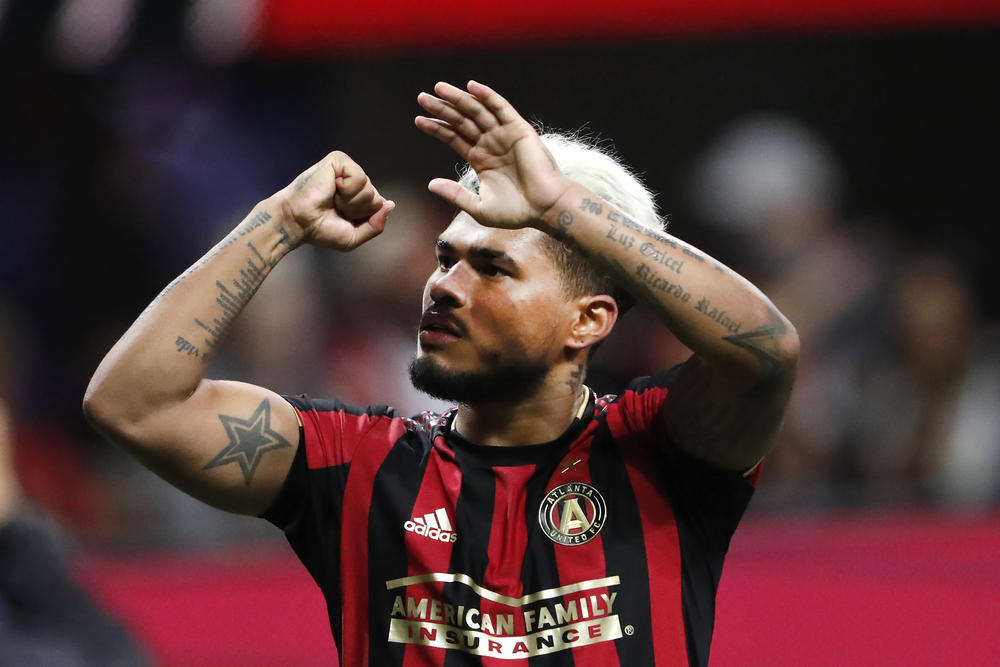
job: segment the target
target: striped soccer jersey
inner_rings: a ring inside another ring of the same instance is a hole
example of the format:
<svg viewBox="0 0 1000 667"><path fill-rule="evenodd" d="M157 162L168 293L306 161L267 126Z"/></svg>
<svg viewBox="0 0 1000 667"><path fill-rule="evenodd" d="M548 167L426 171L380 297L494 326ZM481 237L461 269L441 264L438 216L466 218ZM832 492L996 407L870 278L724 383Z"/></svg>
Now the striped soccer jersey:
<svg viewBox="0 0 1000 667"><path fill-rule="evenodd" d="M265 517L281 528L324 594L342 665L667 665L706 665L714 620L715 594L730 538L752 494L754 479L697 462L672 451L657 413L669 389L670 372L634 381L621 396L587 397L571 426L554 442L496 448L467 442L450 427L456 411L403 418L384 406L357 408L338 402L288 396L302 423L300 447L280 495Z"/></svg>

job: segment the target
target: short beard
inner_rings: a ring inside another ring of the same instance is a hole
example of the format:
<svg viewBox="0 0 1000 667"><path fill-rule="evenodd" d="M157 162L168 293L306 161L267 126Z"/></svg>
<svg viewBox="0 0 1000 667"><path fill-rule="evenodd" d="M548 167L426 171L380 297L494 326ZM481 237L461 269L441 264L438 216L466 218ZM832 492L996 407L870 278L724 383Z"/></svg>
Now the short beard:
<svg viewBox="0 0 1000 667"><path fill-rule="evenodd" d="M541 385L550 369L548 365L541 361L503 362L490 369L476 372L459 372L446 370L427 356L413 358L409 365L409 376L414 387L434 398L468 404L484 402L500 402L516 400L532 393Z"/></svg>

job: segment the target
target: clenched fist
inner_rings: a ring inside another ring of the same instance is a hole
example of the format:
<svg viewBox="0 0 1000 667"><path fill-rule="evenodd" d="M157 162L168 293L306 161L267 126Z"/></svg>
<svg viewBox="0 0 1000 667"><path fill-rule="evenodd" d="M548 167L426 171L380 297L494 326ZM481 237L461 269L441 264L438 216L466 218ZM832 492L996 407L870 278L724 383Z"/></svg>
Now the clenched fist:
<svg viewBox="0 0 1000 667"><path fill-rule="evenodd" d="M288 222L298 226L302 233L300 243L309 243L340 251L350 251L378 235L383 231L387 217L396 204L381 196L359 165L342 151L333 151L298 177L287 187L275 194L273 198Z"/></svg>

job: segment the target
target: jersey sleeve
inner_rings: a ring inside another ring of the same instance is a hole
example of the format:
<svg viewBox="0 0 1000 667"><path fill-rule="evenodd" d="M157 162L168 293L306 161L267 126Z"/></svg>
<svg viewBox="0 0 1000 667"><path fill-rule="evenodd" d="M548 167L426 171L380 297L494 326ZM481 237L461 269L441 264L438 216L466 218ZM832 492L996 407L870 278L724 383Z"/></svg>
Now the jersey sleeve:
<svg viewBox="0 0 1000 667"><path fill-rule="evenodd" d="M384 405L358 407L335 400L313 399L303 395L283 397L295 408L301 426L307 464L310 469L340 466L351 462L359 445L376 425L386 417L395 417L395 411Z"/></svg>
<svg viewBox="0 0 1000 667"><path fill-rule="evenodd" d="M656 451L655 457L661 464L667 493L676 512L696 539L710 552L726 553L731 538L752 496L761 468L760 463L749 472L727 470L689 456L671 444L660 414L661 408L680 366L674 366L651 376L638 378L631 383L620 399L620 418L623 430L633 434L643 434L641 441Z"/></svg>
<svg viewBox="0 0 1000 667"><path fill-rule="evenodd" d="M340 557L339 541L342 510L348 475L354 457L365 445L366 438L380 421L394 416L394 411L386 406L357 407L334 400L318 400L303 396L284 396L295 410L299 420L299 446L285 481L275 501L262 517L283 530L289 542L312 576L325 591L337 586Z"/></svg>

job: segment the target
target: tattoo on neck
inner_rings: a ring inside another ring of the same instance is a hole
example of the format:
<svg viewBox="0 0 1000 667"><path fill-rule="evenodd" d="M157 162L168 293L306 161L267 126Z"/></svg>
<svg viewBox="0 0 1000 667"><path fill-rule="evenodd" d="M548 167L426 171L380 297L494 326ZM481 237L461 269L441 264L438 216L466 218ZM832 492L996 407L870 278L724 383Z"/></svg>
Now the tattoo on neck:
<svg viewBox="0 0 1000 667"><path fill-rule="evenodd" d="M580 364L570 373L570 377L565 382L571 389L575 391L579 389L583 382L585 377L585 369L584 365Z"/></svg>

